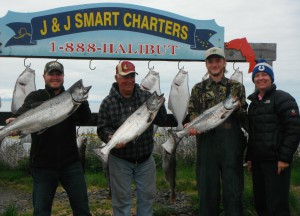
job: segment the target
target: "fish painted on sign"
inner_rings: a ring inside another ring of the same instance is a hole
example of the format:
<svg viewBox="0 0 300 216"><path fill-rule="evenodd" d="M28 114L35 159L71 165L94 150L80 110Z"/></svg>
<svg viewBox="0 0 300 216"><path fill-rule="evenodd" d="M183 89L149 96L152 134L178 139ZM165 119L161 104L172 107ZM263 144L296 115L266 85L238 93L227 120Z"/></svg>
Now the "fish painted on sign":
<svg viewBox="0 0 300 216"><path fill-rule="evenodd" d="M37 132L42 133L46 129L63 121L78 109L82 102L86 101L88 97L88 93L91 87L84 87L81 80L79 80L68 89L68 90L57 96L44 102L38 106L34 108L27 111L16 118L16 119L0 129L0 141L12 132L17 131L23 136L32 133Z"/></svg>
<svg viewBox="0 0 300 216"><path fill-rule="evenodd" d="M255 54L252 48L248 42L246 38L240 38L238 39L234 39L226 43L225 44L226 49L232 49L239 50L249 64L248 74L249 73L251 73L256 64L255 58L256 60Z"/></svg>
<svg viewBox="0 0 300 216"><path fill-rule="evenodd" d="M19 76L16 81L14 89L12 102L11 106L11 110L14 115L21 106L22 106L27 95L31 92L36 90L35 77L35 70L31 69L30 67L26 67L26 68Z"/></svg>
<svg viewBox="0 0 300 216"><path fill-rule="evenodd" d="M237 107L239 105L239 101L237 97L233 97L232 95L229 95L225 100L208 109L189 123L188 123L186 127L179 131L169 131L170 135L168 139L165 143L162 144L163 148L171 155L174 150L174 148L176 148L178 144L184 136L188 135L189 131L189 129L194 129L199 133L205 132L215 128L225 121L232 113Z"/></svg>
<svg viewBox="0 0 300 216"><path fill-rule="evenodd" d="M147 129L152 123L158 112L160 108L164 103L165 99L163 95L158 95L155 91L134 113L129 116L126 120L115 132L109 141L106 146L101 149L100 155L103 161L107 161L110 150L116 146L117 144L122 143L126 144L131 141L135 139Z"/></svg>

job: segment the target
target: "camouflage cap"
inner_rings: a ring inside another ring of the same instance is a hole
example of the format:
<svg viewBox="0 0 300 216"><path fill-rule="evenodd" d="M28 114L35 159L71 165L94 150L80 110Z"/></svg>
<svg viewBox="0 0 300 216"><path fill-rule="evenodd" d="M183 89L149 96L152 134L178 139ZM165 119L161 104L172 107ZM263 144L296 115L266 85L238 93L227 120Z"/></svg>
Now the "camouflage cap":
<svg viewBox="0 0 300 216"><path fill-rule="evenodd" d="M63 75L64 73L64 68L62 64L56 61L51 61L49 62L45 65L44 74L49 72L53 70L55 70L60 71Z"/></svg>

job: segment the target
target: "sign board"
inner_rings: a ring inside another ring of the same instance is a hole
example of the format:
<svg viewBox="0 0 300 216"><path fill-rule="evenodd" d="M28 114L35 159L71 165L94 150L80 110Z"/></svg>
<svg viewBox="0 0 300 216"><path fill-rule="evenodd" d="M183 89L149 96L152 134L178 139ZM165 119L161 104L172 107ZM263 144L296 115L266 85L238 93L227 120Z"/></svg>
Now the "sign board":
<svg viewBox="0 0 300 216"><path fill-rule="evenodd" d="M217 25L214 20L197 20L188 18L164 11L130 4L102 3L98 3L58 8L40 12L30 13L18 13L9 11L4 17L0 18L0 57L62 58L113 59L124 59L194 61L204 60L204 54L206 49L216 46L224 49L224 28Z"/></svg>

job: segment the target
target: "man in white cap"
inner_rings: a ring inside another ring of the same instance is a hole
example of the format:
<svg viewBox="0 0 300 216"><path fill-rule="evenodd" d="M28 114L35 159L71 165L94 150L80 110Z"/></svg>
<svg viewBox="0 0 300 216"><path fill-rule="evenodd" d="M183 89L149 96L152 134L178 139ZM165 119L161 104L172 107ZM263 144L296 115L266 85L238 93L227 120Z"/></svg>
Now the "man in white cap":
<svg viewBox="0 0 300 216"><path fill-rule="evenodd" d="M203 113L204 111L225 100L229 93L239 98L240 105L236 111L222 124L209 132L199 134L194 130L189 131L190 135L196 135L197 143L196 175L197 179L197 184L199 199L199 215L204 216L218 216L220 211L220 191L222 187L223 200L225 215L236 216L243 216L242 202L243 186L243 154L246 143L244 135L241 129L241 124L245 124L247 105L245 98L245 90L243 85L236 81L230 80L224 76L226 64L225 55L223 50L217 47L212 47L206 51L206 57L205 61L209 76L209 78L195 85L192 90L188 111L191 120Z"/></svg>
<svg viewBox="0 0 300 216"><path fill-rule="evenodd" d="M131 216L131 198L132 194L131 187L133 181L136 183L137 199L136 216L153 216L152 206L156 195L156 166L152 155L152 151L154 146L153 133L153 124L151 124L149 128L134 141L127 143L120 143L110 151L109 159L108 159L110 179L112 194L112 203L114 216ZM97 131L98 135L103 142L107 143L116 130L125 122L127 118L139 108L151 95L149 92L141 90L139 86L135 82L136 73L134 64L129 61L121 61L116 67L115 82L112 86L109 94L101 103L98 116ZM163 105L158 112L156 117L153 122L154 124L161 125L166 121L167 115L165 106Z"/></svg>

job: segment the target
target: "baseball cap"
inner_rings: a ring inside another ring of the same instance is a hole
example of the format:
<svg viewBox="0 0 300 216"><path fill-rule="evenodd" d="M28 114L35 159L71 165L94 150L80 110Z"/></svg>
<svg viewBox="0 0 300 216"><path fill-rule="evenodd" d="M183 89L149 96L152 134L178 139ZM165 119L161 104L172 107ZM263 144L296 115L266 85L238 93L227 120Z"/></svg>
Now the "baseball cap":
<svg viewBox="0 0 300 216"><path fill-rule="evenodd" d="M121 61L121 63L120 61L116 67L116 74L121 74L119 75L125 76L131 73L134 73L139 74L137 73L136 73L134 64L129 61Z"/></svg>
<svg viewBox="0 0 300 216"><path fill-rule="evenodd" d="M205 54L206 56L205 60L213 55L215 55L221 57L225 59L225 55L223 50L221 48L217 47L213 47L209 49L207 49Z"/></svg>
<svg viewBox="0 0 300 216"><path fill-rule="evenodd" d="M64 73L64 68L62 64L56 61L51 61L49 62L45 65L44 74L49 72L53 70L55 70L60 71L63 75Z"/></svg>

